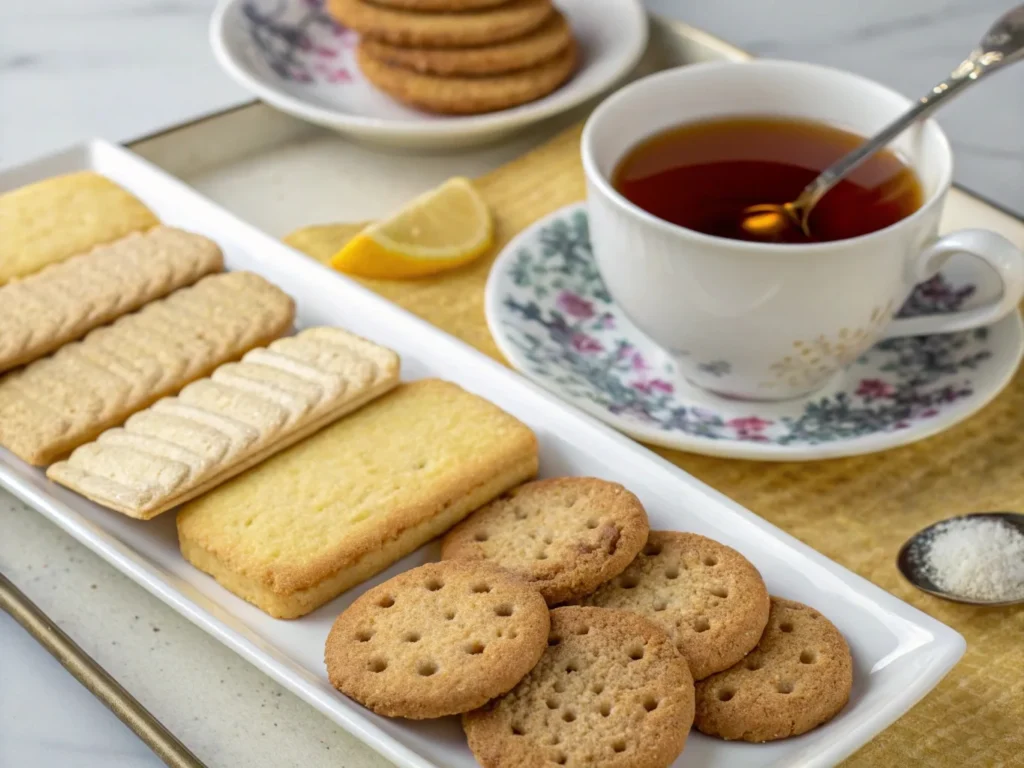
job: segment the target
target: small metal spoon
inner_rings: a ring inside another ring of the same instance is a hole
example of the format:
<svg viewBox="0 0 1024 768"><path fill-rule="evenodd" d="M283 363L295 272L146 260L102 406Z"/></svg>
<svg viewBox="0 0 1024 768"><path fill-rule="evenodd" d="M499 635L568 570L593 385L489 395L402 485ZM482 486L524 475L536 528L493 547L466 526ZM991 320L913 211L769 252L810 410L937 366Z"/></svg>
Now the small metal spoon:
<svg viewBox="0 0 1024 768"><path fill-rule="evenodd" d="M823 171L805 187L794 201L782 204L762 204L750 206L744 210L743 228L751 235L766 240L773 239L788 228L795 226L810 238L808 219L811 211L831 188L869 157L883 148L913 123L930 115L983 76L1024 58L1024 5L1019 5L1001 17L988 31L966 60L954 69L949 77L934 87L913 106L870 139Z"/></svg>
<svg viewBox="0 0 1024 768"><path fill-rule="evenodd" d="M994 607L1019 605L1024 603L1024 595L1016 599L1001 601L991 601L979 600L946 592L933 582L927 573L925 556L931 539L937 527L952 520L969 519L992 519L1014 527L1024 534L1024 514L1009 512L986 512L960 516L937 522L913 535L901 548L897 556L897 566L902 575L914 586L929 594L955 602Z"/></svg>

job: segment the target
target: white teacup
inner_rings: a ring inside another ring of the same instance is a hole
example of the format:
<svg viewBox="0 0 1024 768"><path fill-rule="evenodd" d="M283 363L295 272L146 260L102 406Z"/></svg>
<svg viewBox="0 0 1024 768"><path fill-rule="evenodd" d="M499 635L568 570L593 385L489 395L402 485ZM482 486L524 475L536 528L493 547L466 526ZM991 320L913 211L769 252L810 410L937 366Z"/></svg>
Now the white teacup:
<svg viewBox="0 0 1024 768"><path fill-rule="evenodd" d="M700 120L734 115L785 116L816 120L868 136L909 107L910 100L888 88L854 74L810 64L767 60L692 65L647 76L612 95L595 110L584 128L582 143L592 247L605 283L618 304L643 331L674 356L683 374L698 386L733 397L772 400L801 396L818 388L882 337L956 331L992 323L1014 310L1024 293L1024 254L1003 237L987 230L967 229L938 238L939 217L952 179L952 155L948 140L935 122L929 120L905 132L892 145L898 155L914 169L924 189L922 208L887 228L859 237L826 243L794 245L749 243L705 235L664 221L634 205L615 190L610 180L618 162L638 142L665 129ZM953 253L968 252L990 265L1002 279L1002 296L986 305L951 314L893 319L915 285L933 276Z"/></svg>

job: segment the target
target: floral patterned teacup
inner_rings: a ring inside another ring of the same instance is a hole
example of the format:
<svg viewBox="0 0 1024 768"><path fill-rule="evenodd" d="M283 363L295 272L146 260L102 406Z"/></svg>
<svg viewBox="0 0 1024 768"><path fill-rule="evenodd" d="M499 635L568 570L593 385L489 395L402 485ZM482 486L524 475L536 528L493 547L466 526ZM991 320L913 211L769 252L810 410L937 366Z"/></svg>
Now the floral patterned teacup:
<svg viewBox="0 0 1024 768"><path fill-rule="evenodd" d="M793 245L752 243L718 238L688 230L653 216L620 195L609 182L616 164L631 147L648 136L684 123L727 115L784 115L836 124L867 136L910 107L911 101L885 87L855 75L815 65L777 61L703 63L657 73L627 86L602 103L589 119L583 133L582 149L593 250L606 287L630 320L674 357L681 373L694 384L720 394L743 399L780 400L802 396L819 388L881 338L956 331L991 324L1014 309L1024 294L1024 254L1002 236L986 230L965 230L938 237L939 220L952 177L952 157L948 140L935 122L927 121L903 133L893 146L915 171L924 188L925 202L918 211L889 227L857 238L824 243ZM943 315L893 319L915 285L933 277L952 254L966 252L984 261L1000 275L1003 294L983 306ZM719 370L710 371L696 361L719 361Z"/></svg>

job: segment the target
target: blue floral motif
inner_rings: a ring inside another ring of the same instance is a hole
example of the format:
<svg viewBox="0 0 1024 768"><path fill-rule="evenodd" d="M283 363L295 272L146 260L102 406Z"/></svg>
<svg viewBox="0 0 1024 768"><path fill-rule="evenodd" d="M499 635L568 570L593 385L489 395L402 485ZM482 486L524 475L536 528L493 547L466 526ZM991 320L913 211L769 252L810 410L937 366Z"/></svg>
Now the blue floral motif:
<svg viewBox="0 0 1024 768"><path fill-rule="evenodd" d="M512 286L502 300L507 338L526 360L532 373L547 380L572 399L587 401L613 414L660 430L713 439L758 442L778 445L817 444L903 429L933 416L974 393L969 374L992 356L985 343L988 330L884 340L854 363L854 370L868 369L869 374L844 391L808 400L795 415L769 419L750 414L723 413L686 403L675 393L679 375L670 356L639 348L636 333L614 305L591 254L586 210L574 208L543 226L529 246L520 248L507 269ZM974 285L953 286L940 275L918 286L899 314L908 316L956 311L974 294ZM728 375L731 364L721 359L700 364L700 370L715 376Z"/></svg>
<svg viewBox="0 0 1024 768"><path fill-rule="evenodd" d="M352 78L349 69L338 61L342 52L355 44L355 37L326 13L323 8L323 0L304 0L300 4L285 0L244 0L240 9L248 25L249 37L259 55L276 75L287 81L306 84L321 81L332 83L349 82Z"/></svg>

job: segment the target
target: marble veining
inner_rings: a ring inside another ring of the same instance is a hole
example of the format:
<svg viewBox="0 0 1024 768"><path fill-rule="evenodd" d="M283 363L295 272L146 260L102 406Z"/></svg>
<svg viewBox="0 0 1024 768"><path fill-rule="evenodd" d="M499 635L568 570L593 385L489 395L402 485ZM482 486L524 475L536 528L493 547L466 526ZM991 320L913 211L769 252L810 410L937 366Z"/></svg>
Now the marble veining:
<svg viewBox="0 0 1024 768"><path fill-rule="evenodd" d="M119 574L24 505L0 491L0 568L212 767L301 765L381 768L389 764ZM219 71L207 46L206 25L214 0L2 0L0 10L0 166L16 163L93 135L122 141L250 98ZM653 10L704 28L762 56L810 60L856 71L912 96L922 93L953 67L1012 0L862 0L850 4L800 0L755 3L745 0L646 0ZM8 617L0 616L0 766L146 767L160 762L120 723L71 678ZM1024 69L1023 65L996 76L942 112L939 119L954 141L959 182L1013 210L1024 213L1024 141Z"/></svg>

